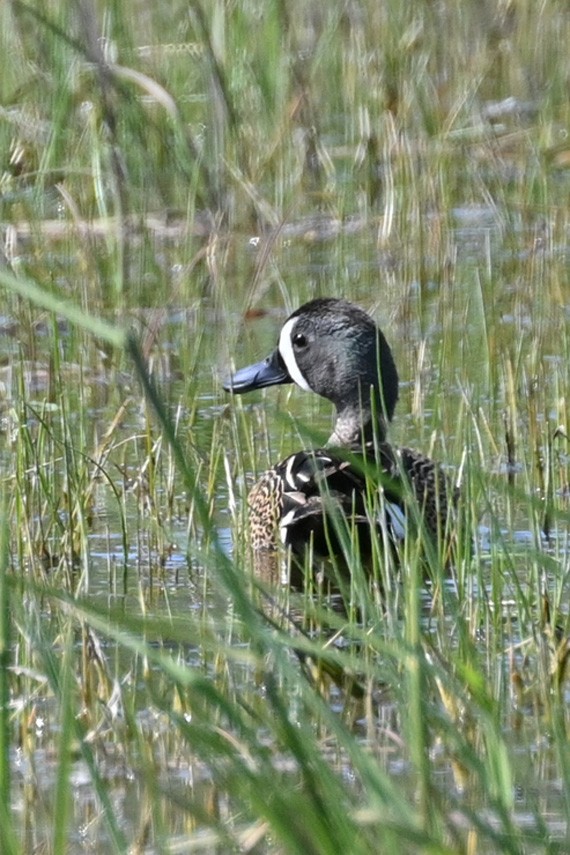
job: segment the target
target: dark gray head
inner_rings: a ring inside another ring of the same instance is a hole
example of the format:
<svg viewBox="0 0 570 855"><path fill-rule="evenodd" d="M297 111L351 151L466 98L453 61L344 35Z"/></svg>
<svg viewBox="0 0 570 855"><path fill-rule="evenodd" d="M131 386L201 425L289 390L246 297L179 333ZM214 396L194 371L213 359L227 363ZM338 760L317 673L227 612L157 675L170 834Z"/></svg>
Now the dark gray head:
<svg viewBox="0 0 570 855"><path fill-rule="evenodd" d="M363 428L367 433L374 405L378 420L378 435L381 440L384 436L386 422L392 419L398 396L398 377L391 351L382 332L368 314L358 307L344 300L327 298L314 300L303 305L288 318L281 331L277 348L265 361L238 371L224 386L229 392L240 393L267 386L291 382L330 400L336 407L338 418L337 427L330 441L345 444L358 440Z"/></svg>

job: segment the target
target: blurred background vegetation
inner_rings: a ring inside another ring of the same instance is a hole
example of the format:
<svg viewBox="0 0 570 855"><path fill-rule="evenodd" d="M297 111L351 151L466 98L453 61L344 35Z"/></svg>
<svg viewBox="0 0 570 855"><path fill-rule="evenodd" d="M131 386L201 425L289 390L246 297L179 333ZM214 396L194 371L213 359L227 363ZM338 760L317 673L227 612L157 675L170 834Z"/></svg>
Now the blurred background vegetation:
<svg viewBox="0 0 570 855"><path fill-rule="evenodd" d="M194 0L155 4L141 0L7 0L0 7L0 348L2 521L0 589L0 848L1 852L315 852L566 852L569 847L570 757L568 735L568 487L570 143L570 12L566 0L438 1ZM251 559L243 533L247 490L256 474L291 450L325 440L330 423L329 407L287 387L234 403L220 389L230 366L265 356L288 312L313 296L344 296L371 311L393 346L403 385L392 439L434 455L463 483L462 513L475 546L448 578L422 585L413 555L383 597L355 570L344 616L323 600L252 585Z"/></svg>

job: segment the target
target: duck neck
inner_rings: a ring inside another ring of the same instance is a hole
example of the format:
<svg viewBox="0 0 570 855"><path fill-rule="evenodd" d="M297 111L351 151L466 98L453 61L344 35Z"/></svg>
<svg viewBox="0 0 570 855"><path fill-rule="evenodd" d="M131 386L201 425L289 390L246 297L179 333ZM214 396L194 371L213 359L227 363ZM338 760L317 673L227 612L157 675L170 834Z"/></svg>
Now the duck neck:
<svg viewBox="0 0 570 855"><path fill-rule="evenodd" d="M327 447L341 447L359 449L377 442L384 442L386 437L386 425L383 417L374 418L370 407L365 408L359 406L346 406L341 409L337 410L337 418L333 432L327 442Z"/></svg>
<svg viewBox="0 0 570 855"><path fill-rule="evenodd" d="M323 394L335 405L337 417L334 430L328 441L328 446L361 449L386 441L387 427L393 416L398 396L398 377L390 349L381 333L379 331L379 353L373 363L374 370L368 370L357 377L355 382L352 375L346 375L341 386L334 389L334 394ZM380 378L375 366L379 363L382 369Z"/></svg>

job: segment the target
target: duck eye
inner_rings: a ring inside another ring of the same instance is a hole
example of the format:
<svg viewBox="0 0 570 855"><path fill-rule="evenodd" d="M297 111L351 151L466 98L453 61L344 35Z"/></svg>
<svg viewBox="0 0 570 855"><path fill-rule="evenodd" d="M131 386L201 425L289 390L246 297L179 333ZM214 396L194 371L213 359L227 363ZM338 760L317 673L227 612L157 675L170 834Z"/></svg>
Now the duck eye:
<svg viewBox="0 0 570 855"><path fill-rule="evenodd" d="M307 340L305 335L301 333L298 333L293 336L293 345L297 348L304 348L307 344Z"/></svg>

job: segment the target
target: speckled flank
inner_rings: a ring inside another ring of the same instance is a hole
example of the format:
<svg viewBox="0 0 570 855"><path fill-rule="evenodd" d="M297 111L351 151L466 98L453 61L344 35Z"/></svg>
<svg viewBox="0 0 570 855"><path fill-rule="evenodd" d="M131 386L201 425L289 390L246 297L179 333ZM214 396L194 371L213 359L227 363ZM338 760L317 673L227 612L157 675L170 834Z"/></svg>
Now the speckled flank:
<svg viewBox="0 0 570 855"><path fill-rule="evenodd" d="M272 469L264 473L251 490L248 497L248 502L250 514L250 539L253 550L272 550L276 548L276 535L278 522L281 516L283 487L282 482L276 470Z"/></svg>

